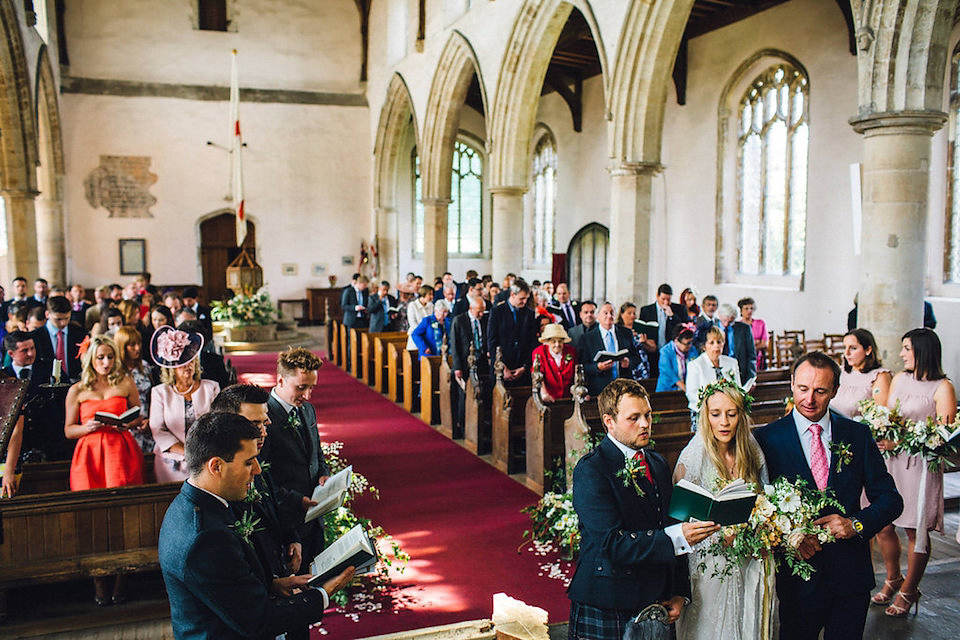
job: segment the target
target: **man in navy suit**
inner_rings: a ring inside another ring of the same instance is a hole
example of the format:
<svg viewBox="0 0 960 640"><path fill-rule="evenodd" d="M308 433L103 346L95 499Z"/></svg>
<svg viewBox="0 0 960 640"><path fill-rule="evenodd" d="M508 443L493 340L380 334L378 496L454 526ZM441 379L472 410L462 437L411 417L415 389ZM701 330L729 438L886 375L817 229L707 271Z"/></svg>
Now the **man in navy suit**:
<svg viewBox="0 0 960 640"><path fill-rule="evenodd" d="M549 311L560 318L562 326L569 333L571 329L581 323L579 315L579 303L571 300L569 289L566 283L561 282L556 286L554 304L547 309Z"/></svg>
<svg viewBox="0 0 960 640"><path fill-rule="evenodd" d="M777 591L780 601L781 640L816 640L823 629L825 640L862 638L870 594L875 584L868 540L902 513L903 502L867 426L847 419L827 409L839 386L840 369L832 359L820 352L811 352L796 360L792 375L794 411L785 417L754 432L765 455L771 481L783 476L792 481L803 478L809 486L829 490L844 507L844 513L828 512L814 523L826 526L837 540L820 546L814 536L808 536L798 550L816 568L811 580L804 581L785 568L777 573ZM838 459L833 452L837 445L844 446L852 455ZM865 492L870 506L861 509L860 496Z"/></svg>
<svg viewBox="0 0 960 640"><path fill-rule="evenodd" d="M49 299L45 325L34 330L33 335L38 359L53 361L61 360L61 376L63 381L79 379L81 373L79 347L85 336L84 328L70 322L72 306L65 296L54 296Z"/></svg>
<svg viewBox="0 0 960 640"><path fill-rule="evenodd" d="M671 302L672 298L672 288L669 284L663 283L658 288L656 299L653 303L644 306L639 309L638 320L647 323L657 323L657 332L655 337L649 337L642 346L649 354L651 377L658 377L658 350L670 341L675 331L675 327L686 320L686 311L683 305Z"/></svg>
<svg viewBox="0 0 960 640"><path fill-rule="evenodd" d="M295 595L274 597L271 592L272 574L260 561L229 503L243 499L254 476L261 472L257 457L258 428L244 417L228 413L216 412L203 415L187 433L185 453L190 475L167 511L160 531L158 547L159 559L170 603L174 637L222 639L275 637L291 629L303 628L321 618L331 595L348 583L354 572L352 566L317 589L307 586L308 576L302 576L295 586L301 590Z"/></svg>
<svg viewBox="0 0 960 640"><path fill-rule="evenodd" d="M585 455L577 464L573 478L573 499L581 533L580 560L568 591L571 604L568 637L572 640L621 640L627 620L651 604L660 603L667 608L670 622L675 621L691 596L686 554L690 553L692 546L720 529L713 522L671 523L667 515L672 489L671 473L665 458L647 449L651 437L652 415L648 393L636 380L620 379L609 384L598 397L598 405L607 434L596 449ZM628 458L637 469L632 481L625 484L623 476Z"/></svg>
<svg viewBox="0 0 960 640"><path fill-rule="evenodd" d="M388 281L383 280L380 284L376 293L370 297L369 306L370 310L369 315L370 322L369 327L371 333L375 333L389 331L393 330L393 324L397 316L397 311L390 309L396 309L398 303L396 298L389 294L390 285Z"/></svg>
<svg viewBox="0 0 960 640"><path fill-rule="evenodd" d="M633 336L628 328L614 323L614 313L612 305L608 302L601 305L598 314L597 328L582 335L576 344L577 354L577 361L583 364L588 393L595 397L613 380L621 377L629 379L631 370L639 364L639 354L633 344ZM624 349L628 350L628 355L616 361L610 360L595 362L594 357L601 351L615 352Z"/></svg>
<svg viewBox="0 0 960 640"><path fill-rule="evenodd" d="M494 306L489 315L487 336L490 362L494 362L498 348L500 348L504 369L504 379L507 385L530 384L530 370L533 349L537 346L537 321L532 310L527 305L531 289L523 279L516 278L507 291L509 295L505 303Z"/></svg>

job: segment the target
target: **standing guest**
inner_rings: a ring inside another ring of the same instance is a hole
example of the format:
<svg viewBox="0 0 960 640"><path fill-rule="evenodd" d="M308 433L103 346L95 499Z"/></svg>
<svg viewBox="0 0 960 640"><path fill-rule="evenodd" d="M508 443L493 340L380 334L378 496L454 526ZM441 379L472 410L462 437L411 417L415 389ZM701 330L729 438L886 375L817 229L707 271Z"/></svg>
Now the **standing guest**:
<svg viewBox="0 0 960 640"><path fill-rule="evenodd" d="M11 296L5 299L1 307L3 310L2 316L6 319L9 315L9 309L12 304L17 303L24 304L27 300L27 280L20 276L16 276L11 283Z"/></svg>
<svg viewBox="0 0 960 640"><path fill-rule="evenodd" d="M695 337L694 344L701 352L706 339L706 334L710 327L719 327L720 323L716 315L719 304L716 296L709 294L703 297L701 311L695 322L697 329L697 333Z"/></svg>
<svg viewBox="0 0 960 640"><path fill-rule="evenodd" d="M175 317L178 312L183 308L183 301L179 296L172 292L165 293L163 300L163 304L171 311L171 315Z"/></svg>
<svg viewBox="0 0 960 640"><path fill-rule="evenodd" d="M657 382L656 391L686 391L686 375L689 363L698 357L697 349L692 346L695 333L693 323L686 323L676 327L674 339L660 350L659 357L659 375Z"/></svg>
<svg viewBox="0 0 960 640"><path fill-rule="evenodd" d="M555 303L550 309L551 312L560 318L560 322L565 330L569 332L574 327L580 323L579 312L579 304L571 300L569 289L566 283L560 283L556 285L555 296Z"/></svg>
<svg viewBox="0 0 960 640"><path fill-rule="evenodd" d="M503 279L500 292L494 297L493 304L496 305L507 301L511 294L511 288L513 284L517 279L517 276L513 273L508 273L504 279Z"/></svg>
<svg viewBox="0 0 960 640"><path fill-rule="evenodd" d="M4 349L12 362L3 368L3 377L11 377L29 381L23 400L23 405L26 409L25 413L30 412L31 401L36 397L40 389L40 385L49 382L51 365L49 361L37 361L33 337L16 329L4 337ZM21 460L21 453L28 455L34 450L41 449L45 443L37 440L38 433L34 429L24 443L24 426L25 415L21 415L15 424L9 439L2 475L2 489L0 497L14 497L19 487L18 466Z"/></svg>
<svg viewBox="0 0 960 640"><path fill-rule="evenodd" d="M183 307L174 316L174 326L178 328L182 326L184 323L191 322L199 322L195 312L191 308Z"/></svg>
<svg viewBox="0 0 960 640"><path fill-rule="evenodd" d="M640 309L639 320L646 323L657 323L657 329L656 336L651 336L647 341L645 350L652 355L650 365L650 377L658 377L656 354L661 347L670 341L677 325L684 321L686 317L686 310L680 305L672 302L672 289L669 284L664 283L658 287L656 301Z"/></svg>
<svg viewBox="0 0 960 640"><path fill-rule="evenodd" d="M903 617L918 603L921 595L919 588L930 554L929 530L943 531L944 506L942 469L935 472L929 471L925 460L919 456L911 456L901 453L887 458L886 465L904 502L902 514L878 533L877 538L883 557L887 575L883 589L872 597L872 602L879 605L889 604L885 611L888 616ZM904 333L900 355L905 369L893 378L888 399L890 407L899 402L901 415L908 420L923 421L932 418L940 424L951 424L955 419L957 403L954 386L941 369L941 343L935 332L927 328L920 328ZM894 527L904 527L908 541L906 578L901 573L900 564L901 545ZM881 450L892 452L896 443L882 440L876 444ZM925 482L925 500L919 501L920 485Z"/></svg>
<svg viewBox="0 0 960 640"><path fill-rule="evenodd" d="M597 306L595 302L591 300L585 300L580 303L578 316L580 321L577 325L568 330L568 334L573 342L573 345L576 349L583 335L596 327L596 314Z"/></svg>
<svg viewBox="0 0 960 640"><path fill-rule="evenodd" d="M124 289L120 285L116 283L112 283L109 287L109 297L117 304L124 299L123 294Z"/></svg>
<svg viewBox="0 0 960 640"><path fill-rule="evenodd" d="M210 308L199 303L199 289L194 286L188 286L182 290L181 295L183 302L183 307L191 310L197 319L207 327L208 331L212 334L212 325L211 312Z"/></svg>
<svg viewBox="0 0 960 640"><path fill-rule="evenodd" d="M538 325L533 312L527 305L530 294L530 288L523 279L517 278L509 288L509 297L505 304L495 306L490 313L488 324L488 356L493 363L499 347L504 367L504 379L507 385L530 384L529 368L532 352L536 345Z"/></svg>
<svg viewBox="0 0 960 640"><path fill-rule="evenodd" d="M324 484L330 474L320 443L316 413L310 399L317 382L321 359L305 349L299 346L280 353L277 362L277 384L272 391L267 404L270 423L275 426L268 433L261 451L261 459L271 465L271 474L277 488L280 507L285 522L294 527L301 540L304 562L299 572L306 573L310 561L324 549L323 518L303 523L305 511L316 504L311 497L316 486Z"/></svg>
<svg viewBox="0 0 960 640"><path fill-rule="evenodd" d="M630 371L630 377L637 380L647 379L651 377L650 357L645 349L650 343L650 337L647 326L636 321L636 305L630 301L622 304L617 315L616 323L625 327L631 332L638 357L638 362Z"/></svg>
<svg viewBox="0 0 960 640"><path fill-rule="evenodd" d="M476 298L483 300L484 287L482 279L474 277L467 281L466 286L465 295L461 296L455 303L451 312L451 316L455 317L467 311L471 303L471 299Z"/></svg>
<svg viewBox="0 0 960 640"><path fill-rule="evenodd" d="M85 320L82 324L88 332L92 333L94 329L99 323L103 312L108 308L116 304L109 296L109 288L105 286L95 289L95 304L88 308L85 315Z"/></svg>
<svg viewBox="0 0 960 640"><path fill-rule="evenodd" d="M307 587L308 575L287 586L301 590L295 595L272 596L273 576L258 560L243 535L237 531L235 517L229 502L242 500L255 476L262 470L257 460L258 428L242 416L218 411L203 417L188 436L186 450L189 477L165 514L158 541L159 561L170 602L171 618L175 637L205 639L273 638L320 620L332 594L349 583L353 575L352 566L317 589Z"/></svg>
<svg viewBox="0 0 960 640"><path fill-rule="evenodd" d="M856 419L860 414L859 402L871 398L879 405L886 406L892 378L890 371L881 367L881 363L877 356L877 347L873 334L865 329L855 329L847 332L843 338L844 350L844 364L838 391L831 403L830 408L850 419Z"/></svg>
<svg viewBox="0 0 960 640"><path fill-rule="evenodd" d="M486 326L488 321L485 302L481 296L464 296L469 302L468 311L452 318L450 325L449 342L454 377L459 383L454 386L456 412L453 428L453 438L458 439L463 437L466 398L465 385L470 373L469 366L470 349L473 345L475 362L478 376L486 379L489 375L489 364L487 358Z"/></svg>
<svg viewBox="0 0 960 640"><path fill-rule="evenodd" d="M541 333L539 340L541 345L534 349L532 357L533 362L538 362L540 371L543 376L543 383L540 389L540 395L543 402L550 403L572 395L571 390L577 361L575 348L568 343L572 342L561 324L548 324Z"/></svg>
<svg viewBox="0 0 960 640"><path fill-rule="evenodd" d="M141 418L137 418L126 428L108 426L96 419L96 413L101 411L119 415L128 409L139 405L139 395L131 378L124 373L115 343L108 337L98 336L88 341L83 354L80 381L71 386L67 393L64 433L67 438L77 440L70 468L70 488L74 491L144 484L144 457L130 431L140 426ZM125 601L123 573L117 575L111 598L107 596L106 577L94 578L96 604L102 606Z"/></svg>
<svg viewBox="0 0 960 640"><path fill-rule="evenodd" d="M343 323L348 329L357 328L367 328L369 324L369 308L370 298L368 290L369 280L366 276L361 275L356 280L356 285L345 288L341 297L341 307L344 313Z"/></svg>
<svg viewBox="0 0 960 640"><path fill-rule="evenodd" d="M125 325L123 314L117 307L112 306L107 308L101 316L100 322L94 328L91 335L114 335L117 329Z"/></svg>
<svg viewBox="0 0 960 640"><path fill-rule="evenodd" d="M406 347L407 350L412 350L417 348L412 336L413 331L419 326L423 319L434 313L433 290L428 286L421 286L418 291L418 298L410 303L407 308L408 327L408 341Z"/></svg>
<svg viewBox="0 0 960 640"><path fill-rule="evenodd" d="M71 316L71 321L81 326L85 326L86 320L86 314L91 305L85 298L85 290L83 286L79 284L75 284L70 287L69 299L72 305Z"/></svg>
<svg viewBox="0 0 960 640"><path fill-rule="evenodd" d="M632 369L636 366L639 359L634 343L633 333L624 326L615 324L613 306L608 301L600 307L598 314L597 330L585 333L576 347L576 360L583 365L588 393L595 398L610 382L619 378L630 378ZM607 359L600 362L595 361L595 356L602 351L613 353L626 349L629 354L617 360Z"/></svg>
<svg viewBox="0 0 960 640"><path fill-rule="evenodd" d="M435 288L435 294L434 301L435 303L442 299L447 299L446 289L452 286L454 293L453 299L449 300L451 309L452 311L452 305L455 301L457 296L457 284L450 272L445 272L441 277L437 279L440 286Z"/></svg>
<svg viewBox="0 0 960 640"><path fill-rule="evenodd" d="M680 295L680 304L686 311L686 318L685 322L695 322L699 316L701 312L700 308L697 304L697 297L695 292L690 288L685 288Z"/></svg>
<svg viewBox="0 0 960 640"><path fill-rule="evenodd" d="M757 371L766 369L766 355L768 343L767 329L765 323L762 319L757 318L753 315L756 307L754 299L750 297L739 299L738 304L740 312L740 322L748 325L751 329L756 355L756 369Z"/></svg>
<svg viewBox="0 0 960 640"><path fill-rule="evenodd" d="M150 354L154 363L161 368L161 384L154 387L151 392L149 423L156 444L154 466L157 482L173 482L185 480L188 476L188 470L184 460L184 445L187 433L199 418L210 410L211 402L221 388L216 382L202 379L199 358L203 345L203 336L197 332L189 332L164 326L155 333L150 344Z"/></svg>
<svg viewBox="0 0 960 640"><path fill-rule="evenodd" d="M373 333L389 331L393 331L393 325L397 315L396 309L398 304L396 297L389 293L390 285L388 281L384 280L380 282L377 292L370 298L370 332Z"/></svg>
<svg viewBox="0 0 960 640"><path fill-rule="evenodd" d="M486 288L486 293L485 297L490 303L490 307L494 306L498 304L497 300L501 293L501 288L499 284L495 282L491 281Z"/></svg>
<svg viewBox="0 0 960 640"><path fill-rule="evenodd" d="M125 373L131 377L138 391L141 410L140 414L143 421L139 428L132 430L134 437L144 453L154 452L155 442L148 422L150 402L154 376L152 366L142 358L142 338L139 332L130 327L120 327L113 337L122 359L121 363Z"/></svg>
<svg viewBox="0 0 960 640"><path fill-rule="evenodd" d="M653 419L647 391L636 381L623 379L612 382L598 398L601 419L607 433L599 445L578 462L573 475L573 504L578 517L581 537L579 562L568 591L571 604L569 623L569 640L621 640L628 621L649 605L658 603L667 608L669 624L675 622L691 595L686 554L691 552L691 546L720 530L713 522L674 523L666 517L672 490L669 467L662 456L648 449ZM631 482L625 483L621 476L627 469L628 460L635 473Z"/></svg>
<svg viewBox="0 0 960 640"><path fill-rule="evenodd" d="M721 328L711 327L707 332L703 353L688 365L685 391L688 398L688 404L691 414L692 425L696 426L700 389L720 378L725 377L734 380L739 386L741 383L739 366L735 358L724 355L725 334Z"/></svg>
<svg viewBox="0 0 960 640"><path fill-rule="evenodd" d="M555 297L555 289L554 284L548 280L543 282L541 289L543 291L547 294L550 305L554 305L558 302Z"/></svg>
<svg viewBox="0 0 960 640"><path fill-rule="evenodd" d="M741 322L734 322L735 312L732 306L725 304L719 308L717 315L720 321L720 328L724 331L725 337L724 354L737 359L740 375L740 379L743 384L747 384L756 377L757 358L754 343L753 335L749 326Z"/></svg>
<svg viewBox="0 0 960 640"><path fill-rule="evenodd" d="M784 564L776 574L781 640L817 640L822 630L824 639L862 639L871 590L875 583L869 544L869 539L894 520L902 511L903 503L866 425L849 420L827 410L839 384L840 368L830 357L820 352L811 352L799 357L794 366L791 379L794 407L790 414L753 432L765 456L771 482L783 477L792 483L802 478L810 487L829 492L841 505L840 510L829 506L813 524L825 527L837 540L820 546L815 535L807 535L797 548L800 556L809 561L814 570L809 581L797 576ZM849 454L837 461L837 444ZM861 509L861 495L865 492L869 505Z"/></svg>
<svg viewBox="0 0 960 640"><path fill-rule="evenodd" d="M444 284L440 292L440 296L438 299L435 295L434 305L444 305L447 309L448 313L452 313L454 306L456 303L456 287L454 283L450 282Z"/></svg>
<svg viewBox="0 0 960 640"><path fill-rule="evenodd" d="M35 332L44 327L47 321L45 308L38 306L30 306L25 304L20 306L17 312L17 328L22 331Z"/></svg>
<svg viewBox="0 0 960 640"><path fill-rule="evenodd" d="M27 299L28 306L35 306L46 307L49 294L49 286L47 280L43 278L37 278L34 283L34 294Z"/></svg>
<svg viewBox="0 0 960 640"><path fill-rule="evenodd" d="M43 326L34 330L34 339L38 358L48 360L57 360L61 362L62 379L77 380L81 373L79 346L84 338L84 332L80 325L70 324L71 305L67 298L62 296L49 298L49 304L45 314L46 322Z"/></svg>
<svg viewBox="0 0 960 640"><path fill-rule="evenodd" d="M416 294L411 290L409 285L404 284L399 292L398 310L397 311L393 329L395 331L409 333L409 324L408 313L409 305L416 301Z"/></svg>
<svg viewBox="0 0 960 640"><path fill-rule="evenodd" d="M450 326L448 307L439 300L434 306L434 313L430 316L425 317L413 331L411 335L421 358L426 355L441 356L441 349L444 337L448 335Z"/></svg>

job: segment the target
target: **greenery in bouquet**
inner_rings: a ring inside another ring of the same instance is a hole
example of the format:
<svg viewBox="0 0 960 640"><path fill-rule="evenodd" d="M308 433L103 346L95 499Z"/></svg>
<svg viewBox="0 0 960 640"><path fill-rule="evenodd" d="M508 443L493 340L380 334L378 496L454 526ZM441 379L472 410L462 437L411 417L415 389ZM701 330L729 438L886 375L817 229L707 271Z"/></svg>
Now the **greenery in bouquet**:
<svg viewBox="0 0 960 640"><path fill-rule="evenodd" d="M945 458L958 450L958 444L950 442L951 436L956 434L956 430L960 427L960 418L950 425L945 426L937 423L936 418L928 417L925 421L910 422L900 435L895 450L897 454L903 453L907 455L920 455L926 462L930 471L935 473L941 470Z"/></svg>
<svg viewBox="0 0 960 640"><path fill-rule="evenodd" d="M373 524L370 519L359 516L349 507L354 499L364 494L369 494L379 500L379 490L362 475L354 471L346 500L343 506L324 516L324 534L327 541L332 542L360 523L377 545L380 558L375 574L360 577L359 579L370 581L370 590L383 589L390 583L389 568L393 567L402 572L410 558L397 541L387 534L382 527ZM343 443L338 441L320 443L322 450L332 475L351 465L341 454ZM341 606L346 606L348 595L344 589L332 596L332 601Z"/></svg>
<svg viewBox="0 0 960 640"><path fill-rule="evenodd" d="M902 434L908 427L909 421L903 417L900 411L900 403L898 399L892 408L877 404L874 399L870 398L858 402L860 413L859 419L869 427L875 441L886 440L896 442L900 440ZM888 451L881 451L883 457L890 457L895 453Z"/></svg>
<svg viewBox="0 0 960 640"><path fill-rule="evenodd" d="M258 293L250 296L242 295L236 295L227 301L213 301L211 308L211 313L213 320L232 323L238 326L257 325L263 325L274 321L276 310L272 304L268 293L262 288Z"/></svg>
<svg viewBox="0 0 960 640"><path fill-rule="evenodd" d="M826 493L807 486L805 480L799 479L792 483L785 478L778 478L773 484L765 487L763 492L758 494L757 501L747 523L723 528L717 540L708 546L706 554L721 558L725 561L718 563L713 575L722 579L731 574L733 568L748 558L762 559L772 553L778 565L785 562L793 573L808 581L814 570L813 566L802 558L798 550L800 545L808 535L816 536L820 543L832 542L834 538L824 526L812 524L825 508L832 507L843 513L842 505ZM700 563L701 572L706 570L705 562Z"/></svg>

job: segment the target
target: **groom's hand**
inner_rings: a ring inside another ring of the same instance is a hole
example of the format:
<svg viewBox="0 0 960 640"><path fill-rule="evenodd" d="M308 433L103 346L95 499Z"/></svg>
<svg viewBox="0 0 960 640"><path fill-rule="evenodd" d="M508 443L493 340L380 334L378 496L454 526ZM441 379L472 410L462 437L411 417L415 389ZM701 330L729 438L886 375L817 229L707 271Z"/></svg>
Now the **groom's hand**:
<svg viewBox="0 0 960 640"><path fill-rule="evenodd" d="M823 525L836 539L846 539L854 537L856 533L853 527L851 520L837 514L832 514L819 518L812 523L815 525Z"/></svg>
<svg viewBox="0 0 960 640"><path fill-rule="evenodd" d="M674 597L661 603L667 610L668 614L668 624L675 623L682 611L685 601L684 596L674 596Z"/></svg>
<svg viewBox="0 0 960 640"><path fill-rule="evenodd" d="M686 522L682 523L681 528L682 533L688 544L692 546L703 540L716 532L720 530L720 526L710 521L702 522Z"/></svg>

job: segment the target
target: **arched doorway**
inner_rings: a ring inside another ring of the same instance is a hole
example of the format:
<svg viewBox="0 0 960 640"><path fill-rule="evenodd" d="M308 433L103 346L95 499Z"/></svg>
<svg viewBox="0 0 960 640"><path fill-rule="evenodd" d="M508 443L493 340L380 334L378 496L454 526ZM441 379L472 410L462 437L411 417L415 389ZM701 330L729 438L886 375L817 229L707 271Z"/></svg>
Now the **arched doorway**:
<svg viewBox="0 0 960 640"><path fill-rule="evenodd" d="M200 255L203 281L207 302L225 299L233 294L226 287L225 271L230 262L238 256L241 250L236 244L236 229L234 211L228 210L200 222L200 236L201 240ZM255 224L248 219L246 236L243 246L251 255L255 255L256 249Z"/></svg>
<svg viewBox="0 0 960 640"><path fill-rule="evenodd" d="M578 231L570 242L567 253L568 276L567 281L573 298L579 300L593 300L600 305L606 298L607 284L606 280L609 231L604 225L597 223L590 223Z"/></svg>

